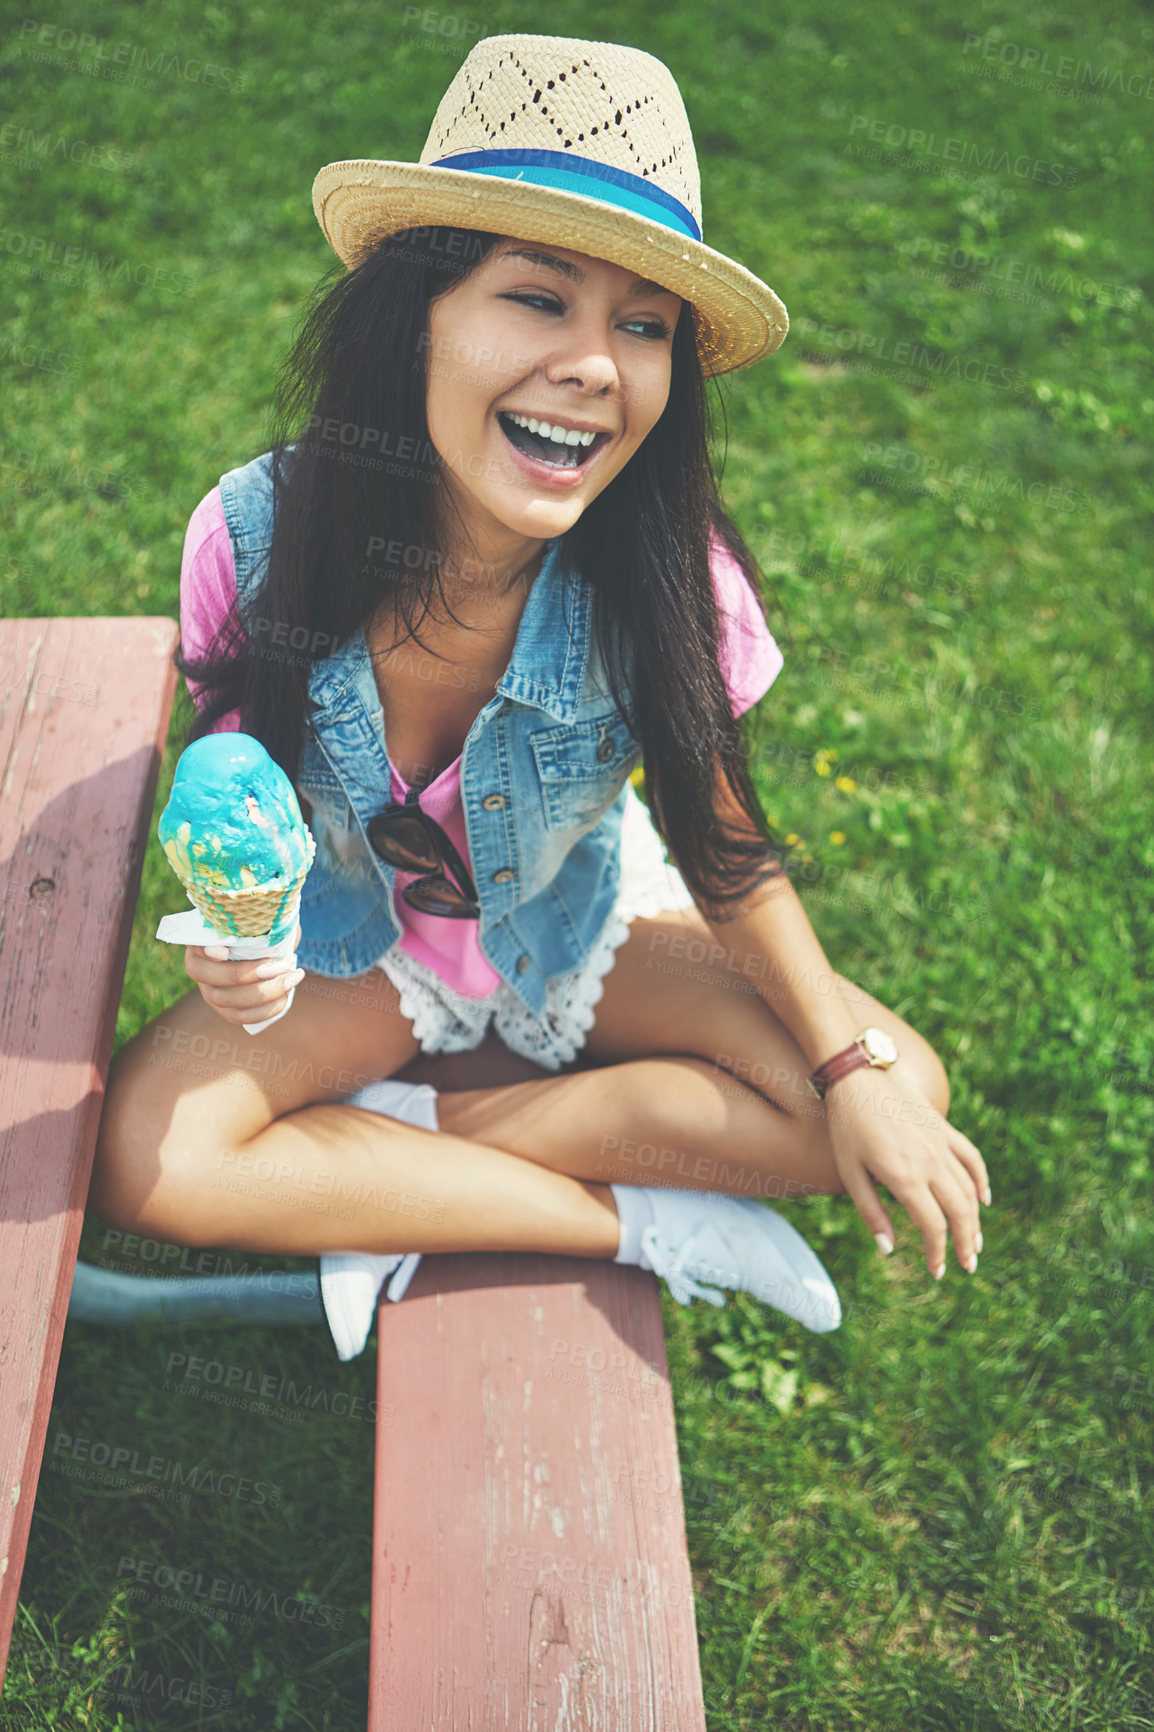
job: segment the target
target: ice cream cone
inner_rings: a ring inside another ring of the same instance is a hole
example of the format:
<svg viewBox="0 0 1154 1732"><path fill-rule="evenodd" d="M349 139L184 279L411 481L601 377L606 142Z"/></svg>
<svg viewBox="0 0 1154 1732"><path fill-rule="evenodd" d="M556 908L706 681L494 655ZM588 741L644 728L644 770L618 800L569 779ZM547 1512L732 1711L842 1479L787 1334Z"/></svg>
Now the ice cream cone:
<svg viewBox="0 0 1154 1732"><path fill-rule="evenodd" d="M277 881L235 890L229 890L190 880L181 874L177 874L190 900L206 920L224 937L253 937L269 935L275 942L295 929L302 889L315 853L315 840L307 831L307 859L303 871L289 884Z"/></svg>

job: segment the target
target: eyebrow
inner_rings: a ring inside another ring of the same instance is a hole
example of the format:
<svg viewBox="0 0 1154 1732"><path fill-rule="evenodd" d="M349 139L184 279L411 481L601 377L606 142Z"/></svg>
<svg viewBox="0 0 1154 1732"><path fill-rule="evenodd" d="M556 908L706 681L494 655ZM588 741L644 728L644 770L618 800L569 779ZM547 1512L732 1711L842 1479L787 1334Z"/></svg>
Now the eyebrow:
<svg viewBox="0 0 1154 1732"><path fill-rule="evenodd" d="M585 272L574 263L543 251L528 247L508 248L499 255L499 259L523 258L530 262L543 265L579 284L585 280ZM645 279L637 279L627 291L627 298L654 293L675 294L664 285Z"/></svg>

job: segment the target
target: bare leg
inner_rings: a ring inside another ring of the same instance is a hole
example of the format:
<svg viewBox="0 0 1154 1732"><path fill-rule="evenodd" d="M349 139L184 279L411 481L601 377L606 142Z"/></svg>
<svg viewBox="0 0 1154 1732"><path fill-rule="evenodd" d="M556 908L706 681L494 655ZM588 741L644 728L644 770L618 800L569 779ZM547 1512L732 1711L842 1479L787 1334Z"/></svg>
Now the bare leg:
<svg viewBox="0 0 1154 1732"><path fill-rule="evenodd" d="M367 1249L382 1252L490 1247L558 1249L593 1256L613 1255L617 1246L616 1214L607 1186L588 1185L475 1142L418 1129L342 1104L352 1092L422 1057L390 984L377 972L345 984L306 978L290 1017L253 1037L225 1023L191 991L126 1044L112 1061L98 1136L88 1204L107 1223L183 1243L313 1255L325 1250ZM546 1074L503 1049L445 1060L464 1081Z"/></svg>
<svg viewBox="0 0 1154 1732"><path fill-rule="evenodd" d="M316 1105L279 1119L241 1147L219 1151L216 1174L190 1196L167 1186L165 1196L149 1200L153 1231L161 1236L254 1251L283 1251L306 1256L332 1250L382 1252L486 1250L531 1250L602 1258L614 1256L619 1245L616 1209L607 1185L586 1183L513 1154L442 1131L432 1132L347 1105Z"/></svg>
<svg viewBox="0 0 1154 1732"><path fill-rule="evenodd" d="M166 1056L222 1046L220 1020L191 993L127 1046L114 1064L94 1172L91 1205L106 1221L183 1243L307 1255L344 1250L383 1252L521 1249L607 1257L617 1249L616 1211L607 1182L668 1185L772 1198L841 1190L820 1105L793 1088L782 1091L784 1106L734 1078L725 1061L777 1077L796 1076L803 1059L765 1004L724 994L706 1007L713 1015L661 1027L661 1013L682 995L635 963L632 943L620 953L588 1043L587 1067L525 1081L507 1080L525 1063L508 1054L484 1075L497 1086L465 1088L455 1059L437 1060L439 1132L429 1132L342 1104L344 1096L373 1077L406 1075L415 1081L426 1064L382 976L370 982L368 1002L306 982L293 1017L257 1039L240 1036L213 1068ZM332 1081L304 1081L303 1060L324 1057L345 1067ZM213 1081L194 1080L208 1067Z"/></svg>
<svg viewBox="0 0 1154 1732"><path fill-rule="evenodd" d="M698 1060L664 1058L438 1096L439 1132L426 1131L346 1104L312 1105L275 1120L254 1136L195 1163L172 1162L135 1215L133 1227L174 1241L307 1255L332 1250L394 1251L527 1250L611 1258L618 1248L617 1216L607 1180L777 1196L841 1188L835 1171L812 1158L807 1140L778 1108Z"/></svg>

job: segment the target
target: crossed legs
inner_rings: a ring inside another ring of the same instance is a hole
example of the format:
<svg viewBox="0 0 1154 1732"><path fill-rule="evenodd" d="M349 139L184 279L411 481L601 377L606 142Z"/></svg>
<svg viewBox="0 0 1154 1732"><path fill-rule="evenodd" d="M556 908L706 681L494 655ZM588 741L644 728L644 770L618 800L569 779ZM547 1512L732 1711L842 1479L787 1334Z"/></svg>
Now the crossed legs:
<svg viewBox="0 0 1154 1732"><path fill-rule="evenodd" d="M647 967L673 934L708 932L695 909L635 923L608 976L581 1059L562 1073L543 1073L490 1040L479 1052L437 1059L421 1055L389 981L378 971L351 983L305 977L291 1013L262 1036L225 1023L192 991L126 1045L113 1063L97 1147L89 1205L108 1223L179 1243L308 1255L336 1249L383 1252L521 1249L611 1258L617 1250L617 1215L608 1183L662 1184L764 1197L840 1191L820 1102L783 1081L808 1069L791 1035L759 997L734 982L702 983ZM344 1098L371 1080L396 1075L437 1085L439 1132L426 1131L344 1104ZM862 1018L888 1029L919 1065L928 1099L945 1114L949 1094L938 1058L907 1024L870 998Z"/></svg>

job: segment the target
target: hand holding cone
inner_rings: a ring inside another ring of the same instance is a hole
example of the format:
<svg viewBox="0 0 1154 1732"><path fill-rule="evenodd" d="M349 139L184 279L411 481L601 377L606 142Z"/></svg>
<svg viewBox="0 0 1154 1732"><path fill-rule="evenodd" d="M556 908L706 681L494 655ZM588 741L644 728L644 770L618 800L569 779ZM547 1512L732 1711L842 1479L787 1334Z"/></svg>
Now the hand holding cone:
<svg viewBox="0 0 1154 1732"><path fill-rule="evenodd" d="M169 801L157 828L166 857L213 936L189 936L189 916L167 916L156 935L169 942L205 944L217 941L229 945L230 959L253 959L291 949L304 883L315 854L315 842L303 820L291 781L254 736L233 732L208 735L187 747L178 764ZM250 1033L279 1019L291 1006L292 993L279 1014L263 1023L245 1026Z"/></svg>

